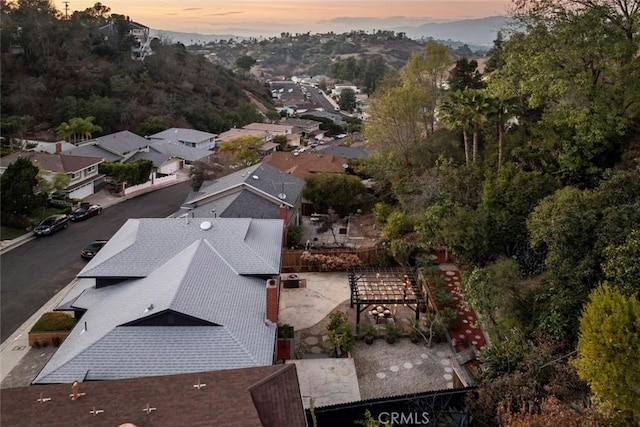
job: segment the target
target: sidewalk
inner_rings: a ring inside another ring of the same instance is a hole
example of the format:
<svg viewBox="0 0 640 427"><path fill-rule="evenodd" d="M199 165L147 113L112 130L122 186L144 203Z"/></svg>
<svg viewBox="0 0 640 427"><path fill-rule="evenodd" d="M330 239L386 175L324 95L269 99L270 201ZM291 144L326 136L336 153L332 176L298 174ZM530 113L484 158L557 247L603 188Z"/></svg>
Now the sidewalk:
<svg viewBox="0 0 640 427"><path fill-rule="evenodd" d="M23 359L30 350L28 343L28 332L43 313L53 310L76 283L75 279L44 305L0 345L0 382L2 382ZM83 200L106 208L146 193L190 180L188 169L176 172L176 180L141 190L123 197L118 197L105 190L98 192ZM28 233L15 239L1 242L0 255L33 239L32 233ZM23 378L15 380L26 385L30 383L32 378ZM47 348L42 351L47 352Z"/></svg>

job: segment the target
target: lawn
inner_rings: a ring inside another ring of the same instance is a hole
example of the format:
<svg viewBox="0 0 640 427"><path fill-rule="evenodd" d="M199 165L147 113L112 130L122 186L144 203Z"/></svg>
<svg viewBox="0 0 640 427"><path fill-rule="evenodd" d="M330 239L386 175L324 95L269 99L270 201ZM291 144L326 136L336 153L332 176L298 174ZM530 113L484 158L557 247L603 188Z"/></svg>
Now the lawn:
<svg viewBox="0 0 640 427"><path fill-rule="evenodd" d="M18 229L5 226L0 226L0 239L3 240L11 240L16 238L26 233L27 233L27 231L23 229Z"/></svg>

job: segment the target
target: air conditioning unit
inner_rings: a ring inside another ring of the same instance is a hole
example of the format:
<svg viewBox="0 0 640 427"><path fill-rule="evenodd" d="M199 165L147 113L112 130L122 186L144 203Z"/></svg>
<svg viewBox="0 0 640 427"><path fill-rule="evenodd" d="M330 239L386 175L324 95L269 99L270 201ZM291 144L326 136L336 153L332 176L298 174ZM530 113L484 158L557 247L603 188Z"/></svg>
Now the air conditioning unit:
<svg viewBox="0 0 640 427"><path fill-rule="evenodd" d="M283 279L283 287L286 288L299 288L300 286L300 280L297 274L288 274L290 275L286 275Z"/></svg>

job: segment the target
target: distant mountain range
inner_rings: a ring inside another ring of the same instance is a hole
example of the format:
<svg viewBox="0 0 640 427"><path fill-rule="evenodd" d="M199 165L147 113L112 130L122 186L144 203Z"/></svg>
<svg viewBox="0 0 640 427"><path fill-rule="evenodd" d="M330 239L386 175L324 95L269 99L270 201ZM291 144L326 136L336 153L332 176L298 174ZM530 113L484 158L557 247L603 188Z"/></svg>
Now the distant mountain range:
<svg viewBox="0 0 640 427"><path fill-rule="evenodd" d="M430 22L415 26L403 26L384 29L395 31L396 33L403 32L410 38L414 39L431 38L438 40L451 40L475 46L491 46L496 38L497 32L511 24L512 20L505 16L493 16L491 17L436 23ZM214 41L234 39L235 40L243 40L250 37L238 34L251 34L252 30L245 30L238 28L233 30L233 34L210 34L188 33L160 30L151 30L153 36L170 40L175 43L192 44L203 44Z"/></svg>

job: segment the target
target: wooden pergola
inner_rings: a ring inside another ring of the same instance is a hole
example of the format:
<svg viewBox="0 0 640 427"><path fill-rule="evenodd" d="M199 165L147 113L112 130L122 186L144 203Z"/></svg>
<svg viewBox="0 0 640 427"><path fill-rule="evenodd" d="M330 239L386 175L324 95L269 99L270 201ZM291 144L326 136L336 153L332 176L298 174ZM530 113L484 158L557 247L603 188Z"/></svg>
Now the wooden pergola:
<svg viewBox="0 0 640 427"><path fill-rule="evenodd" d="M348 273L351 293L350 298L350 308L357 307L356 325L360 325L360 314L372 306L382 306L390 304L405 306L414 311L416 320L418 320L421 309L427 306L421 288L418 284L412 271L401 267L384 267L380 268L364 267L350 269Z"/></svg>

